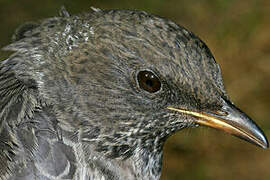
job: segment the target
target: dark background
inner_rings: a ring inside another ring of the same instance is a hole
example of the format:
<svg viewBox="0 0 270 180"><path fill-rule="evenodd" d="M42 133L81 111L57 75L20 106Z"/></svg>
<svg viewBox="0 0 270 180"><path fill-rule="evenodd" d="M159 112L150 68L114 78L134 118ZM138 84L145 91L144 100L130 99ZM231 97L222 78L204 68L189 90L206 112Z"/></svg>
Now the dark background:
<svg viewBox="0 0 270 180"><path fill-rule="evenodd" d="M72 13L78 13L82 11L89 11L91 6L104 9L111 9L118 8L143 10L152 13L171 19L191 30L205 41L211 50L221 67L224 79L225 86L232 100L238 106L256 121L262 128L266 134L270 137L270 56L270 1L266 0L148 0L47 0L40 1L35 0L0 0L0 48L10 43L10 39L16 27L26 21L32 21L48 17L56 16L61 5L65 5L68 10ZM179 179L220 180L244 179L247 180L270 180L270 150L264 150L212 129L199 127L201 128L194 128L186 129L169 138L165 146L162 179L171 180ZM0 58L3 59L7 57L8 53L0 52Z"/></svg>

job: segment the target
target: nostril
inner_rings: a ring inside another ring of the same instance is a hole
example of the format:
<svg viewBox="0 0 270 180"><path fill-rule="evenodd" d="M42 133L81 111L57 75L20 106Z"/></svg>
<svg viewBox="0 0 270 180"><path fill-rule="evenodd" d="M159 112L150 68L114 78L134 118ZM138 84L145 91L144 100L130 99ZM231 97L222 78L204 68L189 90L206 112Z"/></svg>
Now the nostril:
<svg viewBox="0 0 270 180"><path fill-rule="evenodd" d="M218 110L214 111L209 112L213 115L219 116L223 116L224 118L224 116L228 116L229 113L225 111L221 110Z"/></svg>
<svg viewBox="0 0 270 180"><path fill-rule="evenodd" d="M215 112L217 115L223 116L227 116L228 114L228 112L219 110Z"/></svg>

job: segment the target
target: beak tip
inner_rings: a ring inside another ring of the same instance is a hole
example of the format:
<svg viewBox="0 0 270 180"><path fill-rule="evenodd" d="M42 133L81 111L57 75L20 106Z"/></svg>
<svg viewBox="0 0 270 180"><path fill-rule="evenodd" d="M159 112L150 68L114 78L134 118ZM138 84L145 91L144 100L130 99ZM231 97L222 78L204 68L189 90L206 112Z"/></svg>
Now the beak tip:
<svg viewBox="0 0 270 180"><path fill-rule="evenodd" d="M253 129L254 136L255 136L257 140L256 144L257 142L257 146L258 145L264 149L270 148L269 147L269 143L267 138L262 130L254 123L252 130Z"/></svg>
<svg viewBox="0 0 270 180"><path fill-rule="evenodd" d="M269 148L269 143L267 138L264 133L255 123L251 121L252 123L249 124L252 126L249 126L251 131L250 130L250 134L252 134L253 138L251 139L247 138L243 138L246 140L256 145L257 145L262 148L265 149Z"/></svg>
<svg viewBox="0 0 270 180"><path fill-rule="evenodd" d="M262 142L262 148L265 149L269 148L269 144L267 139L264 135L263 137Z"/></svg>

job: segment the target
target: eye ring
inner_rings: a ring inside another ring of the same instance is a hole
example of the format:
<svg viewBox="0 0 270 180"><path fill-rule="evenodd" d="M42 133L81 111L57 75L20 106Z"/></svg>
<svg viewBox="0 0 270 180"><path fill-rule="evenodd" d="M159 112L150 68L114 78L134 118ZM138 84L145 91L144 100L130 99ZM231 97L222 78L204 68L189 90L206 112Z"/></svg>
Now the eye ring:
<svg viewBox="0 0 270 180"><path fill-rule="evenodd" d="M161 88L161 82L157 76L152 72L148 70L144 70L139 72L138 71L137 77L137 81L140 88L150 93L154 93L159 91Z"/></svg>

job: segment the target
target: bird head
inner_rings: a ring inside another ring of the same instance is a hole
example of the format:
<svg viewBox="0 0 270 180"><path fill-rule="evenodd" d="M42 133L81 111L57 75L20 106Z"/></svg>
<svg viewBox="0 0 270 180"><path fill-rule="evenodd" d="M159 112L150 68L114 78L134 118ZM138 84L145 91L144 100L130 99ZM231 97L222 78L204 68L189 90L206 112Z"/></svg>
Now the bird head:
<svg viewBox="0 0 270 180"><path fill-rule="evenodd" d="M96 149L101 152L106 152L115 157L131 155L133 150L139 146L159 150L168 136L181 129L192 126L203 125L225 131L264 148L268 147L268 142L260 128L246 115L231 103L224 89L220 69L209 49L199 38L189 31L169 20L139 11L117 10L95 10L94 12L71 16L64 12L61 17L57 17L44 20L37 24L17 32L21 37L5 49L18 52L8 60L17 64L13 69L19 79L29 88L34 88L38 99L51 106L56 115L58 126L67 134L79 134L80 141L95 144Z"/></svg>

